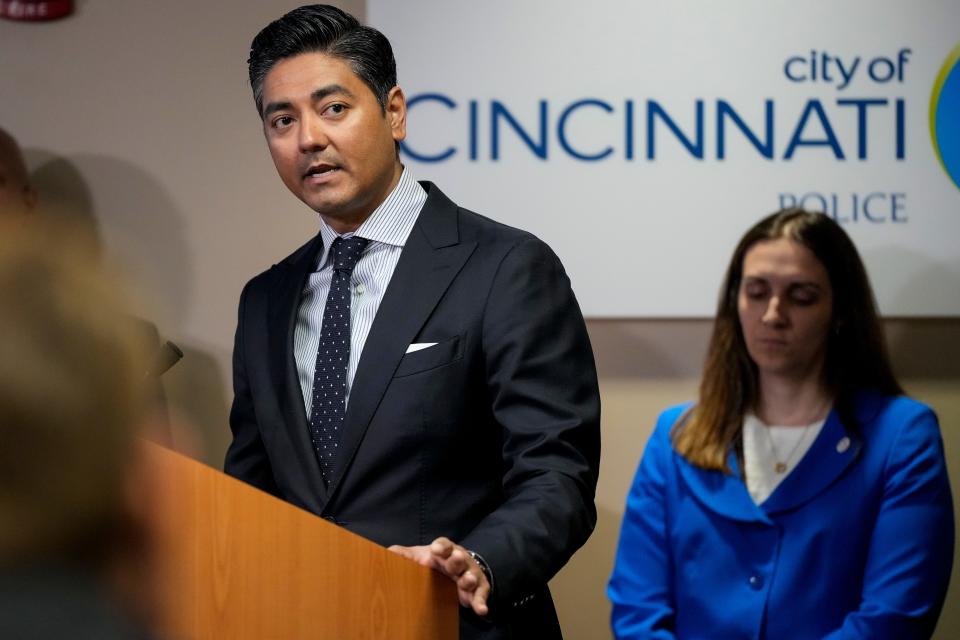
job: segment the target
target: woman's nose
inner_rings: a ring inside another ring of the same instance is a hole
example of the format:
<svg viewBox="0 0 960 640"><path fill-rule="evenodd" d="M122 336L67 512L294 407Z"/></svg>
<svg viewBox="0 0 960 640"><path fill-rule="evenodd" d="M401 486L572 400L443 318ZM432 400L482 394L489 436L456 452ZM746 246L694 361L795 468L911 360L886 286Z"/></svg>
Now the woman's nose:
<svg viewBox="0 0 960 640"><path fill-rule="evenodd" d="M779 325L784 323L785 319L778 296L772 296L769 300L767 307L761 319L763 323L771 325Z"/></svg>

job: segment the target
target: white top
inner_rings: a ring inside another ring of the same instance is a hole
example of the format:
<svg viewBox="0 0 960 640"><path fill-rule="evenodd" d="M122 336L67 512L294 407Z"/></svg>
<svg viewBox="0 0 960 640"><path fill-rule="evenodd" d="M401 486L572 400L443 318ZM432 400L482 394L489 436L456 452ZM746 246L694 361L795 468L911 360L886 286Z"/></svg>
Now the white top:
<svg viewBox="0 0 960 640"><path fill-rule="evenodd" d="M791 426L767 425L753 414L747 414L744 419L742 432L745 476L748 490L755 503L759 506L772 494L777 487L797 466L816 439L826 420L821 420L807 425Z"/></svg>

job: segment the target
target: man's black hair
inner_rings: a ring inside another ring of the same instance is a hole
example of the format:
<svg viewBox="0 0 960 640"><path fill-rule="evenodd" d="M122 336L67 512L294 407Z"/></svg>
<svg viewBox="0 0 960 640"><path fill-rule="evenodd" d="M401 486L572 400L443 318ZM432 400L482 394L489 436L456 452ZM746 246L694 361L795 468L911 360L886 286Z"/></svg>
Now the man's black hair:
<svg viewBox="0 0 960 640"><path fill-rule="evenodd" d="M252 42L248 62L250 80L258 113L263 116L263 82L268 73L279 61L304 53L321 53L343 60L349 64L352 70L371 90L384 110L390 90L397 85L396 64L389 40L376 29L362 25L355 17L335 7L327 5L306 5L291 11L262 29Z"/></svg>

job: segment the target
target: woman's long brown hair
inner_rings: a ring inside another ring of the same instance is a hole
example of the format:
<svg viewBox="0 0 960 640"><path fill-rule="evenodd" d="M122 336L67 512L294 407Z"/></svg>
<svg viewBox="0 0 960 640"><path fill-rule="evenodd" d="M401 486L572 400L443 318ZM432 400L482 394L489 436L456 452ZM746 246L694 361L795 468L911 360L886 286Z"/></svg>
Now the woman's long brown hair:
<svg viewBox="0 0 960 640"><path fill-rule="evenodd" d="M859 429L854 414L854 400L859 391L869 389L888 395L897 395L903 392L892 371L887 353L882 326L865 269L855 246L840 226L828 216L795 208L781 210L763 219L746 232L734 251L722 287L701 383L698 403L682 417L672 431L673 445L677 452L692 464L703 469L730 472L727 457L730 451L738 449L744 415L755 407L759 394L757 368L747 352L738 315L738 300L744 256L756 242L785 238L801 244L811 251L827 270L833 294L832 321L823 373L825 384L834 399L834 406L847 428Z"/></svg>

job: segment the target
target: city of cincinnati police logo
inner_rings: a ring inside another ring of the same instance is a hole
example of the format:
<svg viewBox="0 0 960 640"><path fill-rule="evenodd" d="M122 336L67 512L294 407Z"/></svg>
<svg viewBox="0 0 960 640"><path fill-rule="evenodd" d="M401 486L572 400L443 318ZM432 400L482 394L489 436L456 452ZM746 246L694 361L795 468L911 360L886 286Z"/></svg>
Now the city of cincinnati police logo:
<svg viewBox="0 0 960 640"><path fill-rule="evenodd" d="M957 187L960 188L960 44L958 44L948 56L935 81L931 97L930 110L930 127L933 146L941 166Z"/></svg>

